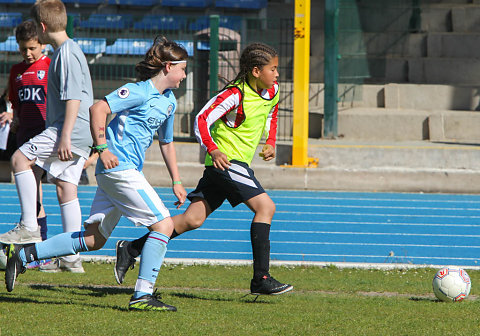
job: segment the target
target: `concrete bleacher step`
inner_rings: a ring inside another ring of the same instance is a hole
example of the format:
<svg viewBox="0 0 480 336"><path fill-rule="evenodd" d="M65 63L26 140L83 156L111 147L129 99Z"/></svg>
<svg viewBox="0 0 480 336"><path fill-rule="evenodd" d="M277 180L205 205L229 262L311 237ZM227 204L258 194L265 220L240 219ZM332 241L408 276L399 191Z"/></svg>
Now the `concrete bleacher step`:
<svg viewBox="0 0 480 336"><path fill-rule="evenodd" d="M415 83L434 84L444 84L471 85L478 84L478 78L472 74L480 73L480 59L476 58L460 58L426 57L424 58L413 58L408 60L408 76L409 82Z"/></svg>
<svg viewBox="0 0 480 336"><path fill-rule="evenodd" d="M338 136L346 140L373 141L420 141L424 140L458 142L475 143L480 142L478 131L480 127L480 113L470 111L448 111L401 109L349 108L338 112Z"/></svg>
<svg viewBox="0 0 480 336"><path fill-rule="evenodd" d="M429 33L426 37L427 44L426 51L426 56L431 57L458 58L480 58L480 51L478 47L480 43L480 32L449 32L447 33Z"/></svg>

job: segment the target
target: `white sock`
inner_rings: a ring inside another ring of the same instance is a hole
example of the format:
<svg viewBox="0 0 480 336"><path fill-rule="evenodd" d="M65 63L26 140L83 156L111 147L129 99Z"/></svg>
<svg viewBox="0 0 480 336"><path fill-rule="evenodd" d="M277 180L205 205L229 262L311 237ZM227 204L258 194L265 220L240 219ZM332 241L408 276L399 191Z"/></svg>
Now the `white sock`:
<svg viewBox="0 0 480 336"><path fill-rule="evenodd" d="M62 223L64 232L74 232L81 231L82 220L81 215L81 210L78 198L73 200L62 204L60 204ZM74 255L70 255L61 258L68 262L74 262L79 258L79 254Z"/></svg>
<svg viewBox="0 0 480 336"><path fill-rule="evenodd" d="M36 231L38 226L37 221L37 186L35 177L33 172L31 169L23 171L14 174L17 191L21 207L21 213L22 221L28 231Z"/></svg>

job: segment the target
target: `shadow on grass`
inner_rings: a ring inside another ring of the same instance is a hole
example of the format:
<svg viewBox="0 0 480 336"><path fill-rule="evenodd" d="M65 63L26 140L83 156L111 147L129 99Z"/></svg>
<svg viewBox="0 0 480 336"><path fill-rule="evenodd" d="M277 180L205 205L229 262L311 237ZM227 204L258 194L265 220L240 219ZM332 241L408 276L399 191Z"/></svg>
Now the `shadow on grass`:
<svg viewBox="0 0 480 336"><path fill-rule="evenodd" d="M60 285L38 284L33 284L28 287L35 289L40 289L53 291L57 291L65 289L72 289L85 290L92 291L89 293L76 293L80 295L85 295L97 297L103 297L107 295L126 294L132 294L132 288L128 287L105 286L93 285L64 285L58 284Z"/></svg>
<svg viewBox="0 0 480 336"><path fill-rule="evenodd" d="M64 305L68 304L68 305L72 304L72 300L68 299L64 301L62 300L40 300L34 299L30 297L26 298L27 297L8 295L10 296L0 295L0 302L11 303L23 303L27 304L32 303L40 305ZM102 305L98 304L93 304L81 302L76 302L73 304L94 308L109 309L128 312L127 307L115 306Z"/></svg>
<svg viewBox="0 0 480 336"><path fill-rule="evenodd" d="M409 300L411 301L428 302L439 302L441 301L435 298L427 297L410 297Z"/></svg>
<svg viewBox="0 0 480 336"><path fill-rule="evenodd" d="M246 303L270 304L272 304L272 302L265 301L261 300L260 301L255 298L251 300L245 299L249 294L244 295L239 298L232 298L205 296L188 293L182 293L179 292L175 293L170 293L169 295L181 298L190 299L204 300L211 301L232 302L238 301L238 300L242 301Z"/></svg>

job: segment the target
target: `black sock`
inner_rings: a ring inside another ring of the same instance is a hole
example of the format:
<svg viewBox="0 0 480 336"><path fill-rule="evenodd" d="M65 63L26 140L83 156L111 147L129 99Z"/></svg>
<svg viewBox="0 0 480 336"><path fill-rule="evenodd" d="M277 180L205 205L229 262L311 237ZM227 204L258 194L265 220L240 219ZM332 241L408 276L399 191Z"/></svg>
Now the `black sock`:
<svg viewBox="0 0 480 336"><path fill-rule="evenodd" d="M143 236L133 241L129 242L129 244L127 244L127 249L130 255L135 258L139 256L141 253L144 245L149 235L149 233L148 233Z"/></svg>
<svg viewBox="0 0 480 336"><path fill-rule="evenodd" d="M149 233L148 233L143 236L133 241L129 242L129 244L127 244L127 249L130 255L135 258L139 256L141 253L144 245L149 235ZM171 239L172 239L179 235L174 229L173 232L170 238Z"/></svg>
<svg viewBox="0 0 480 336"><path fill-rule="evenodd" d="M47 238L47 229L48 231L47 224L47 216L41 218L37 218L37 222L40 227L40 232L42 241L46 240Z"/></svg>
<svg viewBox="0 0 480 336"><path fill-rule="evenodd" d="M176 237L180 235L176 232L176 230L175 229L174 229L170 238L170 240L175 238Z"/></svg>
<svg viewBox="0 0 480 336"><path fill-rule="evenodd" d="M252 248L253 257L254 279L258 279L266 275L269 275L270 246L269 234L271 225L266 223L252 222L250 231Z"/></svg>
<svg viewBox="0 0 480 336"><path fill-rule="evenodd" d="M33 261L38 260L37 251L34 243L30 243L32 244L25 244L23 247L25 254L27 263L29 263Z"/></svg>

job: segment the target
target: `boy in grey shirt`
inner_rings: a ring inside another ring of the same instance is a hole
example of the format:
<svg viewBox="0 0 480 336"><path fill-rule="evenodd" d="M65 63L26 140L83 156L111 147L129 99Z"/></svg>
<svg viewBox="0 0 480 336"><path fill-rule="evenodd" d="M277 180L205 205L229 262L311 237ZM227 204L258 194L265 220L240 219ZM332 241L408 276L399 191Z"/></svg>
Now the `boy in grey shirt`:
<svg viewBox="0 0 480 336"><path fill-rule="evenodd" d="M82 222L80 206L77 195L77 188L83 166L89 154L89 147L93 143L90 131L89 107L93 104L93 93L89 69L84 55L80 48L66 33L67 14L64 4L59 0L39 0L32 6L31 15L36 25L40 43L50 43L55 49L49 69L47 96L47 107L46 130L28 141L17 150L12 157L12 165L23 218L14 229L0 236L0 242L22 244L37 242L41 241L39 230L31 231L31 222L36 222L36 194L37 182L32 171L34 165L41 167L56 186L64 232L80 231ZM40 267L40 271L55 272L64 270L79 273L84 272L79 255L58 259L54 262Z"/></svg>

